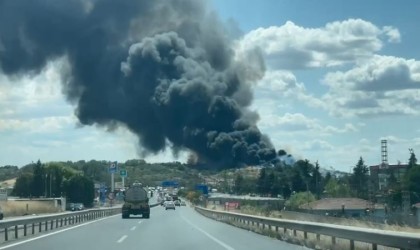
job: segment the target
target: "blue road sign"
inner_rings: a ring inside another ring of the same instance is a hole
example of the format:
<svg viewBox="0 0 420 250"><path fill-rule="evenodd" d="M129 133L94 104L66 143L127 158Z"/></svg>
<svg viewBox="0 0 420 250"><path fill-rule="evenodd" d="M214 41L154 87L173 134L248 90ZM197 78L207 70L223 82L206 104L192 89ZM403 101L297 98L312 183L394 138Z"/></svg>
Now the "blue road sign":
<svg viewBox="0 0 420 250"><path fill-rule="evenodd" d="M195 189L202 192L204 195L208 195L208 186L203 184L200 184L196 185Z"/></svg>
<svg viewBox="0 0 420 250"><path fill-rule="evenodd" d="M162 187L178 187L179 185L180 184L176 181L163 181L162 183Z"/></svg>
<svg viewBox="0 0 420 250"><path fill-rule="evenodd" d="M118 167L117 162L111 162L109 168L109 173L117 173Z"/></svg>

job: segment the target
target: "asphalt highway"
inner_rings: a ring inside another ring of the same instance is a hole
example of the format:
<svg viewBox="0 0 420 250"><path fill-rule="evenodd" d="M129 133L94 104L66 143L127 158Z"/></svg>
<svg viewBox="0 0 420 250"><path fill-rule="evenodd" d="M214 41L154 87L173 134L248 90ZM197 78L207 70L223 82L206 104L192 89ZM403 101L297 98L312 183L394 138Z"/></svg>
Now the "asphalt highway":
<svg viewBox="0 0 420 250"><path fill-rule="evenodd" d="M303 247L290 244L229 225L209 219L199 214L190 207L178 207L174 210L166 210L160 206L151 209L151 219L145 219L133 216L129 219L122 219L121 214L62 229L53 231L30 238L21 239L5 244L0 245L0 249L21 250L32 250L36 249L49 250L83 250L87 249L114 250L148 249L155 250L185 250L189 249L200 250L252 250L262 249L267 250L292 249L304 249Z"/></svg>

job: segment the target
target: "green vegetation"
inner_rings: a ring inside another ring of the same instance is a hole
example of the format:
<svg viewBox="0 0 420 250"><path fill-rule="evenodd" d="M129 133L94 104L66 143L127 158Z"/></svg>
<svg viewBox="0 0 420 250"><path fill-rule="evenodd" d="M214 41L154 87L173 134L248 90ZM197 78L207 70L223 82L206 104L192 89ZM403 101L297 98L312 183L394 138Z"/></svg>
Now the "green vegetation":
<svg viewBox="0 0 420 250"><path fill-rule="evenodd" d="M20 169L12 194L21 197L59 197L63 195L66 195L69 201L82 203L86 206L91 206L94 198L94 184L92 179L83 175L79 172L60 163L54 163L42 164L39 159L36 164L31 164Z"/></svg>
<svg viewBox="0 0 420 250"><path fill-rule="evenodd" d="M417 164L417 159L413 150L411 148L410 153L410 155L408 167L408 171L407 171L404 179L404 183L402 188L410 193L410 199L412 204L415 203L420 202L420 184L419 179L420 181L420 165Z"/></svg>
<svg viewBox="0 0 420 250"><path fill-rule="evenodd" d="M91 205L95 196L94 184L104 184L110 188L110 175L108 171L110 163L106 161L102 161L90 160L92 161L62 162L54 162L42 163L39 161L27 165L19 169L14 175L9 174L7 177L17 178L12 194L21 197L55 197L66 196L69 201L84 203L86 207ZM160 185L163 180L171 180L178 181L181 186L185 187L189 190L193 190L196 184L205 182L203 176L207 176L215 173L207 170L200 171L178 162L166 163L158 163L154 164L148 163L143 160L129 160L124 163L118 164L119 169L124 169L128 172L127 184L139 181L146 186L153 186ZM121 182L122 180L118 173L115 176L115 182ZM2 168L11 169L7 166Z"/></svg>
<svg viewBox="0 0 420 250"><path fill-rule="evenodd" d="M221 185L218 188L225 192L232 192L238 194L248 194L256 193L263 196L269 196L274 197L281 196L288 199L293 192L304 192L309 191L319 198L322 194L325 184L325 177L322 176L320 172L320 167L318 163L313 164L308 161L310 160L300 160L291 166L280 164L271 168L262 168L256 176L251 176L243 170L231 170L236 172L234 175L233 186L232 188ZM232 176L228 173L224 173L224 176Z"/></svg>
<svg viewBox="0 0 420 250"><path fill-rule="evenodd" d="M329 197L334 198L340 198L347 197L351 197L351 193L350 188L346 184L341 182L341 180L334 178L330 178L328 182L326 183L325 188L325 193L329 195Z"/></svg>
<svg viewBox="0 0 420 250"><path fill-rule="evenodd" d="M286 207L287 207L294 210L299 208L302 205L307 204L316 200L315 196L310 192L309 191L307 192L301 192L292 194L290 198L288 199L286 203Z"/></svg>
<svg viewBox="0 0 420 250"><path fill-rule="evenodd" d="M316 199L327 198L356 197L369 200L369 171L361 156L355 165L351 174L329 171L324 175L320 173L321 167L317 162L313 163L308 160L299 160L290 165L281 162L271 167L231 169L220 171L199 168L178 162L162 163L149 163L140 159L134 159L118 164L119 169L125 169L128 174L126 185L138 180L146 186L158 186L165 180L179 181L180 186L186 187L184 195L194 202L198 199L197 193L193 192L196 184L205 183L211 188L216 188L220 192L243 195L244 194L257 194L263 196L280 197L300 200L308 197ZM51 197L66 196L75 202L79 201L89 205L88 201L93 199L94 192L92 186L96 184L104 184L110 188L110 175L108 171L110 163L106 161L91 160L87 161L68 162L31 163L19 169L12 166L0 167L0 179L18 177L12 195L23 197ZM384 196L390 209L400 208L402 203L402 192L410 192L411 204L420 202L420 166L413 151L411 149L408 169L402 179L398 179L390 172L388 192ZM80 198L74 190L88 190L88 196ZM115 176L115 182L122 182L121 178L117 172ZM292 200L292 207L300 203Z"/></svg>
<svg viewBox="0 0 420 250"><path fill-rule="evenodd" d="M0 167L0 181L3 181L15 178L18 176L19 169L17 166L13 166L7 165L6 166Z"/></svg>
<svg viewBox="0 0 420 250"><path fill-rule="evenodd" d="M356 165L353 169L353 174L350 179L351 185L352 190L355 192L355 196L362 199L368 199L368 192L369 194L368 186L369 174L368 176L369 171L368 167L364 164L364 160L361 156L360 158Z"/></svg>
<svg viewBox="0 0 420 250"><path fill-rule="evenodd" d="M84 176L78 175L74 175L76 176L72 176L65 184L64 183L66 192L67 198L70 202L82 203L88 206L92 205L92 204L94 197L94 185L93 181L89 178Z"/></svg>

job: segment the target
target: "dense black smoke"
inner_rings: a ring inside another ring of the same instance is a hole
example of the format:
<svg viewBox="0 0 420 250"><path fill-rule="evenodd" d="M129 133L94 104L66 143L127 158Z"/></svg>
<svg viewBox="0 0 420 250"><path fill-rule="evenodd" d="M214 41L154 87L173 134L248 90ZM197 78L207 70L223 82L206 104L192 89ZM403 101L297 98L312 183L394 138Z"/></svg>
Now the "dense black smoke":
<svg viewBox="0 0 420 250"><path fill-rule="evenodd" d="M277 156L268 138L261 134L256 125L257 115L246 109L252 102L251 84L264 74L264 64L258 51L248 53L239 60L232 49L233 45L215 14L209 11L204 1L186 0L63 0L0 0L0 67L4 74L15 76L39 73L50 61L65 58L70 66L70 72L63 72L64 90L68 100L76 104L76 115L82 124L112 127L123 125L136 134L142 147L148 152L156 153L170 146L176 152L187 149L192 151L202 160L221 166L229 167L262 163L273 159Z"/></svg>

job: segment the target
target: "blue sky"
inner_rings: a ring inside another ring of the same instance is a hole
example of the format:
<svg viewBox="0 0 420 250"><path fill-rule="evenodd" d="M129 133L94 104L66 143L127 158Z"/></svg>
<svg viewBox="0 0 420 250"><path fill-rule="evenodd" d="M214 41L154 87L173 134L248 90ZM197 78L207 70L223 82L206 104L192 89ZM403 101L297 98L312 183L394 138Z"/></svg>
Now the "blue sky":
<svg viewBox="0 0 420 250"><path fill-rule="evenodd" d="M420 34L418 30L420 2L415 0L398 1L390 0L352 1L246 0L214 0L209 3L222 20L240 29L242 34L235 42L234 49L238 53L259 47L265 56L267 69L264 78L254 86L254 102L251 108L260 114L259 128L271 138L276 147L285 149L297 158L306 158L312 161L318 160L322 167L349 171L361 155L368 165L378 164L380 160L380 139L388 139L389 163L406 162L409 156L408 147L420 152ZM21 166L32 161L98 159L124 161L131 158L138 158L139 147L134 136L122 128L110 133L99 127L81 127L73 113L74 107L65 101L60 88L58 71L65 63L49 64L40 75L21 79L11 79L0 75L0 166L8 164ZM149 162L174 160L169 151L161 154L145 157ZM183 161L186 154L182 154L178 160ZM15 87L18 80L20 88Z"/></svg>

